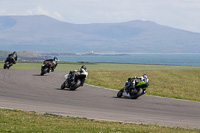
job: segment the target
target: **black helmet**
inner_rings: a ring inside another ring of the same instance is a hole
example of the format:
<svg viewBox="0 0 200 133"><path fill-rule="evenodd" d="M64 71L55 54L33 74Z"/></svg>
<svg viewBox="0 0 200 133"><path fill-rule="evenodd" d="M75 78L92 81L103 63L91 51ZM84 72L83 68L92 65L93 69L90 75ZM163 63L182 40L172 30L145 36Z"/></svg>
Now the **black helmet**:
<svg viewBox="0 0 200 133"><path fill-rule="evenodd" d="M55 59L53 60L58 61L58 58L56 57L53 58Z"/></svg>
<svg viewBox="0 0 200 133"><path fill-rule="evenodd" d="M87 69L85 65L82 65L81 68L85 70Z"/></svg>
<svg viewBox="0 0 200 133"><path fill-rule="evenodd" d="M128 78L128 82L132 82L132 78Z"/></svg>

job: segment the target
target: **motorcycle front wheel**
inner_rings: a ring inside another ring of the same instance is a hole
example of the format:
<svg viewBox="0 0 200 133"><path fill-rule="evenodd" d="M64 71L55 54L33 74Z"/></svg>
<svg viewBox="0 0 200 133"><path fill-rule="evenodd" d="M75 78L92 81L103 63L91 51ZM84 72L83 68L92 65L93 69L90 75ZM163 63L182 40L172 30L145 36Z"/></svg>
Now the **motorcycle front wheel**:
<svg viewBox="0 0 200 133"><path fill-rule="evenodd" d="M5 62L4 67L2 68L7 69L9 69L12 65L9 64L9 62Z"/></svg>
<svg viewBox="0 0 200 133"><path fill-rule="evenodd" d="M61 85L61 89L69 88L69 85L67 81L66 81Z"/></svg>
<svg viewBox="0 0 200 133"><path fill-rule="evenodd" d="M65 82L61 85L61 89L65 89Z"/></svg>
<svg viewBox="0 0 200 133"><path fill-rule="evenodd" d="M121 98L124 90L124 88L122 89L117 93L117 97L120 98Z"/></svg>
<svg viewBox="0 0 200 133"><path fill-rule="evenodd" d="M6 69L7 67L5 63L3 68Z"/></svg>
<svg viewBox="0 0 200 133"><path fill-rule="evenodd" d="M48 69L49 68L46 68L41 70L41 74L40 75L42 76L47 73Z"/></svg>

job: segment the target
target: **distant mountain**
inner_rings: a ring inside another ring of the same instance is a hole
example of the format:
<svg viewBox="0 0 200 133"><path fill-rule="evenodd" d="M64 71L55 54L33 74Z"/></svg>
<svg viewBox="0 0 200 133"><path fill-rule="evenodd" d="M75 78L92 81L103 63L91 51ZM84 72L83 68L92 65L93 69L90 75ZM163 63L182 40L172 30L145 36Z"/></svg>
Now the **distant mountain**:
<svg viewBox="0 0 200 133"><path fill-rule="evenodd" d="M0 50L18 51L22 51L27 50L27 51L50 52L88 52L92 51L97 52L101 52L142 53L200 53L200 33L196 33L182 30L160 25L153 22L147 21L142 21L138 20L121 23L105 23L83 24L75 24L63 22L54 19L47 16L41 15L37 15L33 16L0 16Z"/></svg>

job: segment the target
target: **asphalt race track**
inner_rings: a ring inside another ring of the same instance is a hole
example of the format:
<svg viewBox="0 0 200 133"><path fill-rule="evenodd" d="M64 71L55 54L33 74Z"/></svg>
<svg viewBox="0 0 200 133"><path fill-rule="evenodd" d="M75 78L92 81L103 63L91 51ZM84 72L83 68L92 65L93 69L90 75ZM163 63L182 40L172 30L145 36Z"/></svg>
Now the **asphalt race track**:
<svg viewBox="0 0 200 133"><path fill-rule="evenodd" d="M47 74L43 76L40 76L40 70L16 70L12 69L8 70L0 69L0 108L16 109L20 110L29 111L34 111L44 113L52 113L71 116L84 117L93 119L113 121L130 122L136 123L153 124L157 124L163 126L179 127L190 128L200 128L200 102L196 102L184 100L180 100L144 95L137 100L122 98L116 98L117 91L94 86L85 84L84 86L79 88L75 91L64 90L60 90L60 85L65 81L64 75L68 72L62 71L56 71L52 73Z"/></svg>

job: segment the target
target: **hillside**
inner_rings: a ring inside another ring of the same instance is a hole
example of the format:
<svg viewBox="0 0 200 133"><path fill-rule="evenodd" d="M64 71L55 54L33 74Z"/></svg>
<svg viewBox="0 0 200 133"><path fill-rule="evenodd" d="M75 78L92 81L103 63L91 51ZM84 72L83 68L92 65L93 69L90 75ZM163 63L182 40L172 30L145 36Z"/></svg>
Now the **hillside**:
<svg viewBox="0 0 200 133"><path fill-rule="evenodd" d="M100 52L143 53L200 53L200 33L196 33L182 30L160 25L153 22L136 20L122 23L106 23L84 24L75 24L63 22L54 19L43 15L37 15L35 16L0 16L0 44L1 50L22 51L53 52L88 52L92 51L96 52Z"/></svg>
<svg viewBox="0 0 200 133"><path fill-rule="evenodd" d="M26 51L16 51L18 56L18 60L43 60L49 58L51 57L49 56L39 54L41 53ZM13 53L10 51L6 51L0 50L0 60L4 60L9 56L7 55Z"/></svg>

